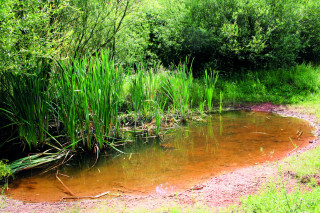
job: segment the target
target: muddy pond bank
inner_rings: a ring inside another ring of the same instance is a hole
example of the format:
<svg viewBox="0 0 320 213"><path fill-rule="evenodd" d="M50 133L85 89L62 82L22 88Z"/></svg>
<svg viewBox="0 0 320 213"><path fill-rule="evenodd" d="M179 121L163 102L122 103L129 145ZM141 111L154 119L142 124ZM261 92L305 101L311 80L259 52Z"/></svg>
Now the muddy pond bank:
<svg viewBox="0 0 320 213"><path fill-rule="evenodd" d="M88 209L89 211L93 211L94 207L99 207L101 201L106 207L125 206L129 209L142 208L155 209L161 206L171 205L169 203L177 203L183 205L191 205L200 203L209 206L225 206L230 204L237 200L242 195L246 195L256 191L267 178L273 175L278 171L275 165L270 163L265 163L265 164L238 169L232 172L214 177L209 180L205 179L200 183L180 193L176 194L163 195L159 194L143 195L122 195L101 200L85 200L69 202L39 203L24 203L20 201L9 199L4 200L2 205L4 206L0 211L17 212L21 212L21 208L26 212L38 212L45 211L54 212L61 211L66 208L70 208L73 206L78 206L82 209ZM247 107L241 107L241 109L251 109L254 111L274 112L285 115L299 117L307 120L317 126L315 118L313 116L290 109L269 104ZM309 149L317 145L317 141L311 141L314 143L309 143L306 147L297 151L289 153L291 154L296 154Z"/></svg>

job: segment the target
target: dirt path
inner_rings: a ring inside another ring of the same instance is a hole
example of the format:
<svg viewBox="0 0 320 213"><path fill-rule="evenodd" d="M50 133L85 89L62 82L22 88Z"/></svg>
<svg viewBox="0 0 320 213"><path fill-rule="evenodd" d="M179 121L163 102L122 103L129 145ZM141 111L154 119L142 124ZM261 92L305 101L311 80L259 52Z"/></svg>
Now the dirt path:
<svg viewBox="0 0 320 213"><path fill-rule="evenodd" d="M53 203L24 203L20 201L10 199L3 196L0 199L0 212L57 212L74 210L86 212L97 212L103 210L111 209L116 212L123 211L129 211L137 209L155 210L162 207L175 206L177 205L182 206L191 207L195 205L201 205L218 208L227 206L231 204L238 203L240 197L257 192L268 179L275 176L278 172L278 166L282 161L271 163L267 163L260 165L239 169L230 173L211 178L211 179L190 189L180 193L172 195L166 195L132 196L126 195L98 200L86 200L67 202L62 201ZM317 123L315 116L307 113L303 109L295 108L287 108L283 106L278 106L267 103L266 104L256 105L248 107L241 107L241 109L250 109L254 111L274 112L282 115L302 118L309 121L317 128L316 135L319 136L319 123ZM318 139L310 142L308 146L293 153L290 153L290 155L298 154L318 146Z"/></svg>

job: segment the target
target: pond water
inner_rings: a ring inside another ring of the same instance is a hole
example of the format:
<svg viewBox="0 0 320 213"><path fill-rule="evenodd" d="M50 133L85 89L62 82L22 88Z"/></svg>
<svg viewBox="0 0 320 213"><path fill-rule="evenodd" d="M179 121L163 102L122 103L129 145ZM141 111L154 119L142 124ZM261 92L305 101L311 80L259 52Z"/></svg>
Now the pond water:
<svg viewBox="0 0 320 213"><path fill-rule="evenodd" d="M91 170L92 161L88 161L82 164L75 164L62 168L59 177L68 188L77 196L94 196L109 191L113 194L148 194L153 193L162 194L173 193L185 190L214 176L235 170L235 169L277 160L284 157L298 146L300 148L306 146L314 137L312 133L313 129L307 121L298 118L284 117L274 114L259 112L234 111L210 116L205 125L193 125L179 129L169 136L161 143L157 142L139 142L124 149L126 154L102 158ZM66 189L56 178L54 173L39 175L31 173L29 177L18 179L9 187L8 196L15 199L34 202L43 201L56 201L69 196Z"/></svg>

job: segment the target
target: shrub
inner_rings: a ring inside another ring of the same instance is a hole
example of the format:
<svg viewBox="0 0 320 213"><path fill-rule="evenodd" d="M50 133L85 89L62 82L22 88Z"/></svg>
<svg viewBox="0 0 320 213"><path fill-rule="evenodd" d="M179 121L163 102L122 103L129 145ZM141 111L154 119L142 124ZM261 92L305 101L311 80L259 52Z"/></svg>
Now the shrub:
<svg viewBox="0 0 320 213"><path fill-rule="evenodd" d="M182 32L184 53L193 58L194 62L193 67L199 70L210 67L226 71L244 69L272 68L295 64L301 51L303 46L300 37L300 20L304 15L299 8L301 6L295 1L282 1L266 0L262 1L252 0L251 1L243 0L238 1L234 0L207 0L203 1L187 1L189 11L185 17L185 24Z"/></svg>

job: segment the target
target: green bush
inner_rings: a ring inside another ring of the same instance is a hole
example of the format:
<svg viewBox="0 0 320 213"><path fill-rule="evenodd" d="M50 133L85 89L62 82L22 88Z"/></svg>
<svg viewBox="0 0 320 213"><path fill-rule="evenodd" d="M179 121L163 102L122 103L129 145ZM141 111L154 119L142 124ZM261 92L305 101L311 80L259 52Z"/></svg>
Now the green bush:
<svg viewBox="0 0 320 213"><path fill-rule="evenodd" d="M309 62L315 62L319 63L320 61L320 56L319 58L320 52L320 7L319 2L315 0L310 0L312 1L304 1L304 5L301 5L303 14L304 14L300 22L301 30L300 28L301 33L300 34L303 45L303 50L300 54L301 59L302 59Z"/></svg>
<svg viewBox="0 0 320 213"><path fill-rule="evenodd" d="M27 1L10 0L3 2L0 8L0 69L26 72L34 67L39 58L62 59L95 55L99 52L108 49L117 64L126 65L132 65L142 60L148 60L150 64L160 62L169 68L173 62L177 66L182 58L189 58L189 64L193 63L193 68L201 74L203 70L210 68L226 71L273 68L277 68L287 65L292 65L303 61L314 62L319 62L320 44L320 7L317 0L209 0L146 0L136 1L130 0L120 1L112 0L107 3L102 0L41 1L33 0Z"/></svg>
<svg viewBox="0 0 320 213"><path fill-rule="evenodd" d="M35 67L39 58L62 59L80 57L89 54L94 54L103 50L109 49L113 57L116 50L117 43L116 36L122 28L122 25L127 15L131 10L133 4L133 0L125 0L121 1L115 0L106 1L102 0L45 1L31 0L26 1L14 0L1 1L0 10L0 70L28 72L27 71Z"/></svg>
<svg viewBox="0 0 320 213"><path fill-rule="evenodd" d="M211 67L226 71L243 69L255 69L281 67L284 65L291 65L296 63L300 52L303 50L303 41L300 37L300 31L302 23L300 21L305 15L304 11L300 9L301 4L296 1L282 1L266 0L262 1L252 0L242 0L238 1L234 0L207 0L203 1L187 1L188 12L185 18L185 24L182 32L184 53L194 59L194 68L203 70L204 68Z"/></svg>
<svg viewBox="0 0 320 213"><path fill-rule="evenodd" d="M179 63L181 59L180 48L181 50L181 42L180 33L183 26L181 23L186 10L185 9L184 1L174 0L143 0L138 4L134 4L134 10L128 16L124 24L126 27L119 32L117 36L116 59L119 64L132 65L141 61L148 61L150 65L154 64L156 62L160 62L168 67L174 62Z"/></svg>

